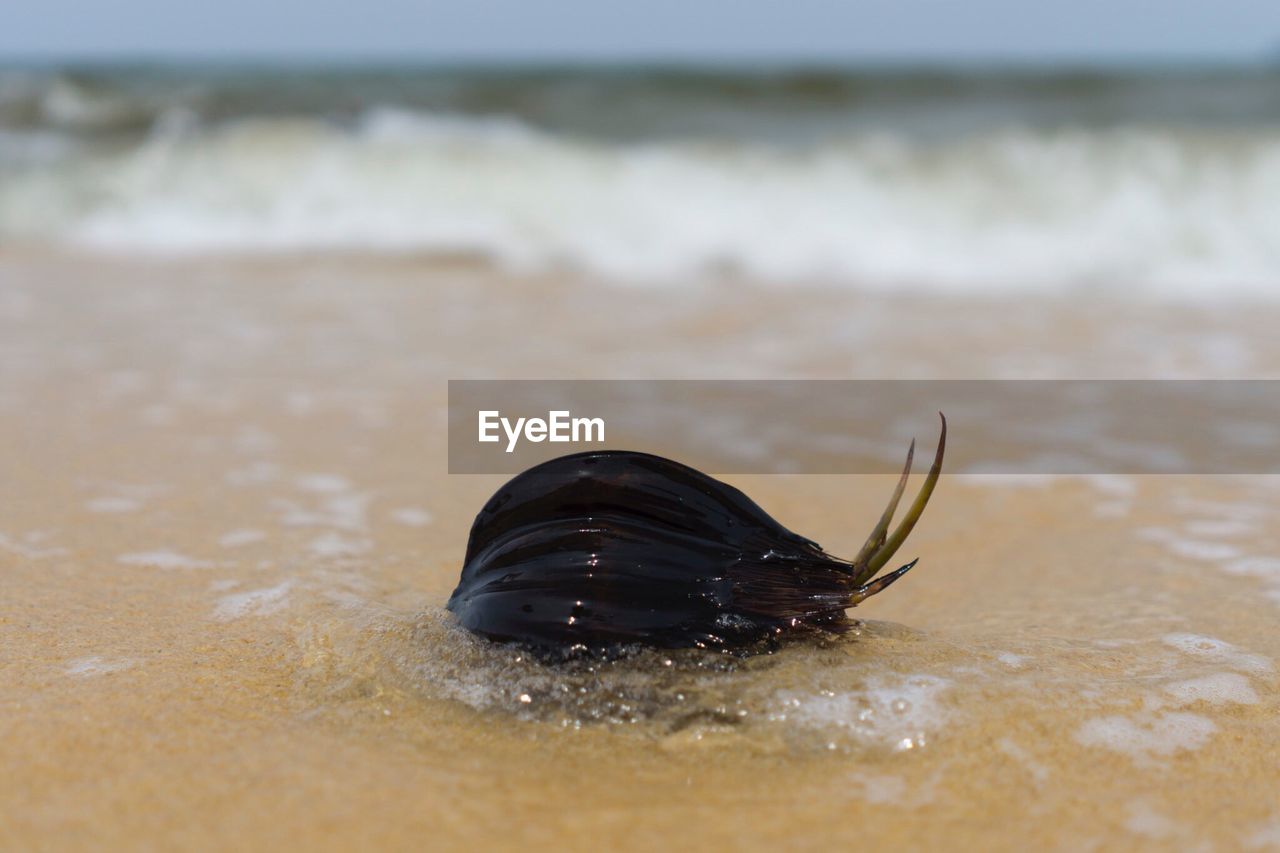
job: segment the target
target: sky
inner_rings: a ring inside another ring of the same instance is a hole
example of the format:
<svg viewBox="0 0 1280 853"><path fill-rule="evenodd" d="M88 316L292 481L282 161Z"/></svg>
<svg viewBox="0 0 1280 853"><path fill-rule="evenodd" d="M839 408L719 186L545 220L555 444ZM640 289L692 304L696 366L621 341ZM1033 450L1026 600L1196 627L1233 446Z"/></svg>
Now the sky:
<svg viewBox="0 0 1280 853"><path fill-rule="evenodd" d="M920 61L1095 62L1159 61L1220 62L1280 61L1280 0L200 0L5 0L4 26L0 27L0 59L45 61L71 58L176 60L207 59L405 61L723 61L746 60L866 62Z"/></svg>

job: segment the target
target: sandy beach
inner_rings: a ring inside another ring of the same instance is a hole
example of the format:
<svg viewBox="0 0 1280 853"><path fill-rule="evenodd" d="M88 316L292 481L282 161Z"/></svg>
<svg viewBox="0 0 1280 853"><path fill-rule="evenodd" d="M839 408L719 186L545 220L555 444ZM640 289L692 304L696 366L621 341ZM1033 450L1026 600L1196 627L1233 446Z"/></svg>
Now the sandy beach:
<svg viewBox="0 0 1280 853"><path fill-rule="evenodd" d="M129 848L348 849L357 845L464 849L716 847L814 849L843 845L899 849L1280 849L1280 540L1273 524L1280 488L1272 477L946 477L904 554L922 561L896 588L854 612L865 621L849 638L743 661L660 655L589 670L555 671L460 633L442 609L459 571L471 517L503 478L446 474L446 381L451 378L987 378L1269 378L1280 374L1279 307L1263 302L1157 302L1112 298L880 295L815 285L754 290L745 282L652 290L604 284L584 275L514 274L470 262L346 255L169 258L11 249L0 255L0 559L4 605L0 618L0 845L8 849ZM841 555L856 552L892 481L881 476L731 476L775 517Z"/></svg>

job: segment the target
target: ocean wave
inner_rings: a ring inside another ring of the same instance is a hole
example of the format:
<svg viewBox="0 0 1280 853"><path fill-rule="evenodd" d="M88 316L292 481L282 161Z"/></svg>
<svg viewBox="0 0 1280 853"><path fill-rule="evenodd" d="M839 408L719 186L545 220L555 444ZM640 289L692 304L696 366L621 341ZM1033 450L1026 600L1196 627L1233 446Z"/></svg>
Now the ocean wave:
<svg viewBox="0 0 1280 853"><path fill-rule="evenodd" d="M1 136L0 237L61 245L163 252L361 250L474 255L516 270L572 269L623 281L648 283L732 275L769 282L845 283L870 288L1041 290L1112 286L1132 290L1268 293L1280 280L1280 129L1129 127L995 130L940 140L893 132L842 132L802 146L761 141L666 139L622 143L547 131L513 118L427 112L381 107L342 121L310 117L259 117L212 123L180 108L165 110L139 140L117 145L66 145L45 131ZM18 156L19 144L42 153Z"/></svg>

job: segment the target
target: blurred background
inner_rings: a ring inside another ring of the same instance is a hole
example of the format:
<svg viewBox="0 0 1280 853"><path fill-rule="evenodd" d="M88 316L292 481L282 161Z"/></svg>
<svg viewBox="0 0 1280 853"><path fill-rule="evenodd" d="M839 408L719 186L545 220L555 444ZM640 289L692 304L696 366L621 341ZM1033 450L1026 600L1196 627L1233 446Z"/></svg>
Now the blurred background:
<svg viewBox="0 0 1280 853"><path fill-rule="evenodd" d="M1280 6L1266 2L1065 2L802 2L787 4L661 1L643 4L485 0L175 4L149 0L57 0L9 7L0 42L0 238L5 244L167 254L274 253L334 249L473 259L520 272L575 270L615 282L654 283L728 277L771 283L813 282L878 290L1037 291L1087 288L1168 294L1268 293L1280 275Z"/></svg>

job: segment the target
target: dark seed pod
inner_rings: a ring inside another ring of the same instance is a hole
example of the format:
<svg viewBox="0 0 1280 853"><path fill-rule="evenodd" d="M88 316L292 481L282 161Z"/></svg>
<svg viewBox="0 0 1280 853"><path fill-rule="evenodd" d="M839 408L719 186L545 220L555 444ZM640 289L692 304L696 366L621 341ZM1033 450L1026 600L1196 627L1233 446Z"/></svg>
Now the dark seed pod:
<svg viewBox="0 0 1280 853"><path fill-rule="evenodd" d="M826 554L819 545L784 528L741 491L682 464L654 455L622 451L587 452L550 460L514 477L488 501L473 523L460 581L447 605L463 626L478 634L545 652L608 652L633 644L670 648L689 647L747 651L791 633L844 631L851 625L844 611L888 587L915 565L915 561L875 578L907 537L923 511L940 475L946 436L944 417L936 456L921 491L891 536L888 530L911 471L914 441L891 501L857 556L849 562Z"/></svg>

